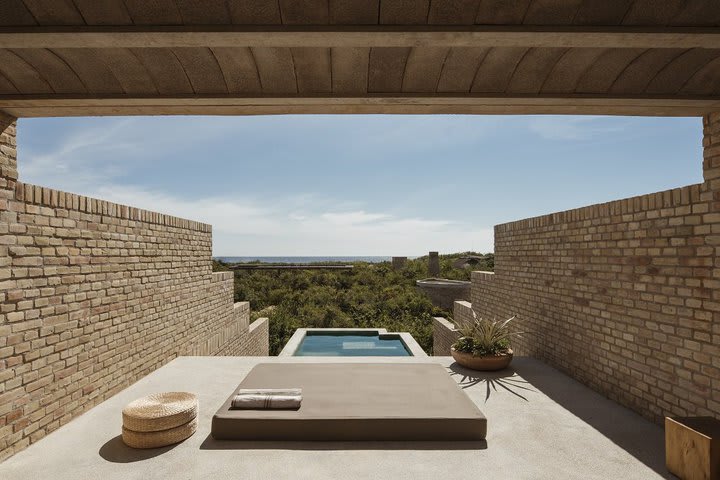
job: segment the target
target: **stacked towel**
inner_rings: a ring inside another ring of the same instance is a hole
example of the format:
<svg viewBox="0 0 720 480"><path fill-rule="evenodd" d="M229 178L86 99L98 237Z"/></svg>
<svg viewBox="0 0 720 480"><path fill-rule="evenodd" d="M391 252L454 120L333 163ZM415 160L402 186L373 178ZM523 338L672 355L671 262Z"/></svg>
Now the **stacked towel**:
<svg viewBox="0 0 720 480"><path fill-rule="evenodd" d="M240 389L231 402L231 408L240 409L299 409L302 399L302 389L298 388L290 389Z"/></svg>

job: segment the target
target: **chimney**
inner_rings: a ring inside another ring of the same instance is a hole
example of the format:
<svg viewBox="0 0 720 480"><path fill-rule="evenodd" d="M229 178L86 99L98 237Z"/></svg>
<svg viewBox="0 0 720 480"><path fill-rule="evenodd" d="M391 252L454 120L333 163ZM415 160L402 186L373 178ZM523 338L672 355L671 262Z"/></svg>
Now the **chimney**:
<svg viewBox="0 0 720 480"><path fill-rule="evenodd" d="M439 256L438 252L431 251L429 254L429 261L428 265L429 275L432 277L440 277L440 267Z"/></svg>

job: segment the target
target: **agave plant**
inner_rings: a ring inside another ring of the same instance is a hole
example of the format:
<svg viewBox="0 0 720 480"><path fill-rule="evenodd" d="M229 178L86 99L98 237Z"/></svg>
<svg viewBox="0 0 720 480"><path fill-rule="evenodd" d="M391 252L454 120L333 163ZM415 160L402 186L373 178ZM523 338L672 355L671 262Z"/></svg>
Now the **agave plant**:
<svg viewBox="0 0 720 480"><path fill-rule="evenodd" d="M473 322L460 328L462 336L453 346L455 350L465 353L470 353L476 356L497 355L504 354L509 350L511 337L515 336L519 336L523 333L510 330L511 324L516 317L514 316L504 320L488 320L481 317L473 310Z"/></svg>

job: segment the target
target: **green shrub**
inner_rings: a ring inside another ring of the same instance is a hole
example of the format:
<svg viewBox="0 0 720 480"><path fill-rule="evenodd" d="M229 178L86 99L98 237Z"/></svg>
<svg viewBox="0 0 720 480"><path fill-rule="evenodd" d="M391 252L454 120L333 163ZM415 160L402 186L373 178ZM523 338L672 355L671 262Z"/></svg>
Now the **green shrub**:
<svg viewBox="0 0 720 480"><path fill-rule="evenodd" d="M519 336L522 332L513 332L510 328L511 324L515 317L512 317L505 320L498 320L492 321L479 317L473 310L473 324L462 326L460 329L462 336L451 346L456 350L463 353L469 353L475 356L500 355L508 352L511 346L510 339L514 336Z"/></svg>
<svg viewBox="0 0 720 480"><path fill-rule="evenodd" d="M427 277L427 256L407 261L406 267L400 271L393 270L389 262L373 264L364 262L356 262L352 270L235 270L235 301L250 301L253 319L265 316L270 317L269 330L270 354L276 356L297 328L306 327L337 328L384 328L390 331L409 332L427 353L432 354L432 317L437 316L451 317L451 313L433 306L427 297L416 289L415 281ZM441 255L441 272L445 278L469 280L471 269L454 268L453 263L458 257L474 253ZM213 261L214 270L227 270L228 266L222 262ZM488 269L487 264L483 266L475 269Z"/></svg>

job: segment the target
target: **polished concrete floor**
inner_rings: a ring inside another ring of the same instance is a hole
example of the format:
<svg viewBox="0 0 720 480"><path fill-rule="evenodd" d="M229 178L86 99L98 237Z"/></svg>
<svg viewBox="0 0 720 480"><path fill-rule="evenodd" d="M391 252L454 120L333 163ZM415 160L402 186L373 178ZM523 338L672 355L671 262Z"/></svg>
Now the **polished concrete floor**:
<svg viewBox="0 0 720 480"><path fill-rule="evenodd" d="M1 464L0 476L3 480L50 478L54 480L75 479L125 480L132 479L337 479L550 479L641 479L674 478L664 469L663 429L597 394L549 366L530 358L514 358L512 369L498 373L483 374L458 367L450 357L409 358L337 358L180 357ZM216 410L255 363L272 362L440 362L488 418L488 440L481 442L350 442L345 443L279 442L219 442L210 437L210 419ZM134 450L124 446L119 436L122 406L134 399L158 391L192 391L200 398L199 427L195 435L179 445L154 450Z"/></svg>

